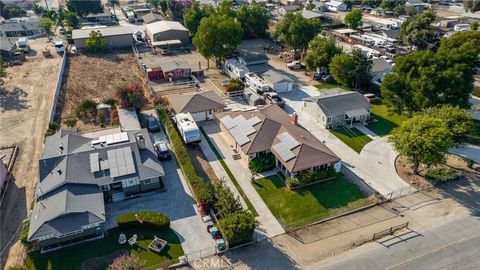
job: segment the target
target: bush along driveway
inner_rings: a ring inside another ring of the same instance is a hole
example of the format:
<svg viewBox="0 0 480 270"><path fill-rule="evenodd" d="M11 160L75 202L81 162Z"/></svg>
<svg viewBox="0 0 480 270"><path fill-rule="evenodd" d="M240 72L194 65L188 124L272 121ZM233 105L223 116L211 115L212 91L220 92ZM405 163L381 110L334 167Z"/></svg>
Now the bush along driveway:
<svg viewBox="0 0 480 270"><path fill-rule="evenodd" d="M287 227L291 229L299 227L364 206L369 205L369 201L357 186L345 179L343 175L338 174L336 179L311 185L293 190L287 188L282 178L277 175L255 180L254 184L255 188L276 218Z"/></svg>

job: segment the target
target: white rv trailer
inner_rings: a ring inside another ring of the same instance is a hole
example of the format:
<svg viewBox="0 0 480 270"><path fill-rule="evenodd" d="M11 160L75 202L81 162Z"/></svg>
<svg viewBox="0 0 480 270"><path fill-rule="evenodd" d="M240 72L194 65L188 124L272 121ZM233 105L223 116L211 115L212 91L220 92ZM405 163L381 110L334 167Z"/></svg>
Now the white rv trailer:
<svg viewBox="0 0 480 270"><path fill-rule="evenodd" d="M237 60L238 59L226 59L223 68L224 73L233 79L238 78L242 79L246 76L244 75L249 72L248 68Z"/></svg>
<svg viewBox="0 0 480 270"><path fill-rule="evenodd" d="M357 49L361 51L361 52L369 58L378 57L381 55L379 51L362 45L354 45L353 44L352 49Z"/></svg>
<svg viewBox="0 0 480 270"><path fill-rule="evenodd" d="M393 38L386 37L378 34L372 33L368 33L370 34L364 34L371 37L377 39L385 40L388 44L393 45L398 45L398 40Z"/></svg>
<svg viewBox="0 0 480 270"><path fill-rule="evenodd" d="M249 87L250 88L258 92L267 92L270 90L270 86L269 85L265 80L261 78L256 74L252 72L250 72L245 74L245 82Z"/></svg>
<svg viewBox="0 0 480 270"><path fill-rule="evenodd" d="M193 118L191 114L189 113L180 113L175 115L175 117L178 129L180 133L185 144L200 142L201 140L200 131Z"/></svg>

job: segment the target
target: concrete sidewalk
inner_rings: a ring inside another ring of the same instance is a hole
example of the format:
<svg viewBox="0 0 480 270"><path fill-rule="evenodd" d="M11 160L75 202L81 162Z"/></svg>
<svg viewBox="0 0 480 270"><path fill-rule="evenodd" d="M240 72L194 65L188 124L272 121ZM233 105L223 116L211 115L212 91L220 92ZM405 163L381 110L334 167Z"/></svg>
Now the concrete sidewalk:
<svg viewBox="0 0 480 270"><path fill-rule="evenodd" d="M251 183L251 179L252 175L249 171L248 166L244 160L235 160L232 158L233 150L229 147L229 143L225 139L215 123L211 122L203 125L205 131L214 143L223 157L227 165L237 180L240 186L254 207L258 214L257 220L259 224L257 232L259 233L259 240L268 237L272 237L286 232L270 211Z"/></svg>

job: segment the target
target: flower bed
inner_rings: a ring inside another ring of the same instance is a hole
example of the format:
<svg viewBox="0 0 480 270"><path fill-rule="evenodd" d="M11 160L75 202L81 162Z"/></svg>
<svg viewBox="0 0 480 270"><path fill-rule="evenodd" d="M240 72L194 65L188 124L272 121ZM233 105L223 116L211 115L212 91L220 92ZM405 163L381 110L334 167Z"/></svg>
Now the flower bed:
<svg viewBox="0 0 480 270"><path fill-rule="evenodd" d="M260 155L250 160L249 165L249 169L250 169L252 173L258 173L274 169L276 165L275 162L275 158L273 154L272 153L268 153L264 155Z"/></svg>
<svg viewBox="0 0 480 270"><path fill-rule="evenodd" d="M287 178L286 182L287 188L292 189L297 188L316 183L329 180L335 178L336 174L334 168L328 168L327 170L323 169L307 170L298 174L295 178Z"/></svg>

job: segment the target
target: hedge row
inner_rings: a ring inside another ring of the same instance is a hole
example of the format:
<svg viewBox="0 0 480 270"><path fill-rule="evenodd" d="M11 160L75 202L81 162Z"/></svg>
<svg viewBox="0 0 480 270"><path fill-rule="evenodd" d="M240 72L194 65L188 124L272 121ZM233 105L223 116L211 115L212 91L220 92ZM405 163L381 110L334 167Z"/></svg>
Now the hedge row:
<svg viewBox="0 0 480 270"><path fill-rule="evenodd" d="M166 230L170 228L170 221L168 217L161 213L155 212L132 212L121 215L116 218L117 223L120 228L129 228L141 226L148 227L153 229ZM141 224L139 221L139 219L144 221ZM137 218L135 215L138 215L138 220Z"/></svg>
<svg viewBox="0 0 480 270"><path fill-rule="evenodd" d="M334 168L331 167L326 170L325 169L307 170L300 173L294 178L287 178L287 184L291 186L292 187L296 187L301 186L317 181L333 177L337 174Z"/></svg>
<svg viewBox="0 0 480 270"><path fill-rule="evenodd" d="M164 127L169 138L175 155L178 163L182 171L194 194L195 199L198 203L203 204L208 203L212 201L211 187L208 183L204 182L202 178L198 176L191 160L181 138L175 128L165 109L159 106L157 110L158 115Z"/></svg>

